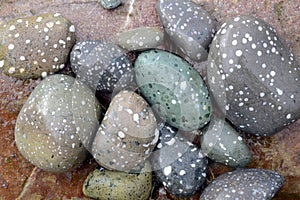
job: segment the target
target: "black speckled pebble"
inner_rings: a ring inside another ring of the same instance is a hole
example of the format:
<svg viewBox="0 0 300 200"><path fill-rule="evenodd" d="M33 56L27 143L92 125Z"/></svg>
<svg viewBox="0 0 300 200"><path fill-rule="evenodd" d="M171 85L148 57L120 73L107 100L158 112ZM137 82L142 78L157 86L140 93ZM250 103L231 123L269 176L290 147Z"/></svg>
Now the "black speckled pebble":
<svg viewBox="0 0 300 200"><path fill-rule="evenodd" d="M224 199L237 200L271 200L274 196L277 191L283 186L284 181L281 175L276 172L270 170L260 169L237 169L237 170L223 174L216 178L212 183L208 185L200 196L200 200L215 200L219 199L226 200Z"/></svg>
<svg viewBox="0 0 300 200"><path fill-rule="evenodd" d="M238 128L242 130L256 135L265 136L269 136L279 131L284 127L292 123L300 117L300 94L299 90L300 68L293 55L277 35L276 30L264 21L253 17L244 16L240 16L229 20L221 26L215 37L211 46L208 60L210 64L207 65L207 76L210 89L217 103L229 120Z"/></svg>

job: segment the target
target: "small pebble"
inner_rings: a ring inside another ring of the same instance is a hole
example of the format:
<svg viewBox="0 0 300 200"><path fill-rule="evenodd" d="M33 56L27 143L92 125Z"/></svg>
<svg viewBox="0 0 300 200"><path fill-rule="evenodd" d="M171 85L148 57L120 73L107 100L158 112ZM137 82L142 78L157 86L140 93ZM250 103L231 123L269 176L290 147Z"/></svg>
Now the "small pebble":
<svg viewBox="0 0 300 200"><path fill-rule="evenodd" d="M45 14L29 17L19 18L11 20L0 26L0 35L1 39L0 44L0 70L7 74L7 75L22 79L45 77L58 71L64 68L70 51L75 42L75 27L69 20L58 14Z"/></svg>
<svg viewBox="0 0 300 200"><path fill-rule="evenodd" d="M100 2L103 8L108 9L108 10L113 9L121 5L122 3L122 1L120 0L100 0Z"/></svg>
<svg viewBox="0 0 300 200"><path fill-rule="evenodd" d="M135 50L143 50L157 47L161 45L163 40L163 33L159 28L155 27L140 27L135 29L129 30L117 35L117 44L121 47L125 49L130 51Z"/></svg>
<svg viewBox="0 0 300 200"><path fill-rule="evenodd" d="M171 125L182 130L189 131L196 130L206 125L210 121L211 103L207 88L202 78L194 68L181 58L171 53L161 50L151 50L141 53L138 57L134 65L137 84L143 96L161 118Z"/></svg>
<svg viewBox="0 0 300 200"><path fill-rule="evenodd" d="M210 123L208 128L204 132L202 136L201 143L201 148L204 154L205 154L210 158L215 161L232 167L243 167L247 165L251 160L251 153L247 145L243 141L242 137L238 135L235 129L234 129L225 121L217 118L213 118Z"/></svg>
<svg viewBox="0 0 300 200"><path fill-rule="evenodd" d="M260 169L237 169L237 170L223 174L216 178L213 182L208 185L200 196L200 200L232 199L233 200L271 200L274 196L277 191L283 186L284 181L281 175L276 172L270 170Z"/></svg>

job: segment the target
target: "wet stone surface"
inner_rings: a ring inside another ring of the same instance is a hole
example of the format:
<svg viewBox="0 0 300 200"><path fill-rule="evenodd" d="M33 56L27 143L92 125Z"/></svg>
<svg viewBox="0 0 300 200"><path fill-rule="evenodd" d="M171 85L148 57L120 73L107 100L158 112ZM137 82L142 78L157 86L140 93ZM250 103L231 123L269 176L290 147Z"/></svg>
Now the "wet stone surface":
<svg viewBox="0 0 300 200"><path fill-rule="evenodd" d="M130 173L115 171L110 171L103 168L97 169L90 173L86 179L83 185L83 193L87 196L92 198L101 200L112 199L131 199L144 200L149 197L152 186L152 177L151 166L149 162L146 162L142 169L137 173Z"/></svg>
<svg viewBox="0 0 300 200"><path fill-rule="evenodd" d="M68 20L57 13L55 14L46 14L29 17L17 18L9 21L0 26L0 35L1 39L0 48L0 70L7 74L7 75L22 79L45 77L65 67L69 52L75 42L75 26Z"/></svg>
<svg viewBox="0 0 300 200"><path fill-rule="evenodd" d="M136 93L128 91L120 91L113 99L106 113L92 144L92 153L97 162L102 166L109 169L123 171L129 171L135 169L138 165L142 163L149 157L157 142L159 134L157 128L156 119L151 109L145 100Z"/></svg>
<svg viewBox="0 0 300 200"><path fill-rule="evenodd" d="M230 20L223 24L213 41L209 55L209 64L207 68L208 81L212 94L215 98L218 104L231 122L240 129L256 135L267 136L272 135L299 118L300 114L300 103L298 99L300 98L299 87L300 69L293 55L284 44L277 34L275 29L265 22L256 18L244 16L240 16Z"/></svg>
<svg viewBox="0 0 300 200"><path fill-rule="evenodd" d="M79 136L80 130L76 127L81 127L88 130L97 125L97 121L93 120L96 111L90 113L86 112L81 114L83 118L75 123L73 113L73 107L72 103L73 98L85 100L85 105L76 103L76 109L80 110L77 106L96 109L98 103L94 98L93 93L84 84L79 84L74 88L75 79L65 75L51 75L40 83L31 94L18 116L15 129L15 139L18 149L25 158L38 167L46 171L55 172L65 172L73 169L79 166L86 158L87 152L81 142Z"/></svg>
<svg viewBox="0 0 300 200"><path fill-rule="evenodd" d="M159 0L157 4L157 11L161 22L167 35L168 35L173 43L185 54L193 60L198 61L202 61L207 59L207 49L213 37L216 30L215 21L212 16L198 5L193 2L189 0Z"/></svg>
<svg viewBox="0 0 300 200"><path fill-rule="evenodd" d="M121 47L128 50L143 50L157 47L161 45L163 41L164 36L163 33L160 28L156 27L140 27L138 28L129 30L117 35L117 44Z"/></svg>
<svg viewBox="0 0 300 200"><path fill-rule="evenodd" d="M160 50L151 50L143 52L139 55L134 65L137 84L143 96L162 119L165 119L167 123L177 128L188 131L195 130L202 127L208 123L210 119L211 107L211 103L207 88L199 73L194 69L185 61L181 58L169 52Z"/></svg>
<svg viewBox="0 0 300 200"><path fill-rule="evenodd" d="M210 185L206 187L199 200L215 200L219 198L222 199L241 199L258 200L256 199L265 200L269 200L273 198L275 194L283 185L284 181L281 175L274 171L262 169L238 169L231 172L225 173L214 180Z"/></svg>
<svg viewBox="0 0 300 200"><path fill-rule="evenodd" d="M220 163L233 167L245 167L251 160L251 155L250 151L248 147L243 140L243 138L225 121L218 118L213 118L210 123L208 128L204 131L201 140L201 148L204 154L213 160Z"/></svg>
<svg viewBox="0 0 300 200"><path fill-rule="evenodd" d="M160 137L156 149L153 153L151 157L151 161L153 168L155 174L159 181L163 183L164 187L172 194L178 197L187 197L191 196L197 192L205 181L208 161L201 152L199 148L188 141L179 133L176 132L178 131L169 125L159 124Z"/></svg>

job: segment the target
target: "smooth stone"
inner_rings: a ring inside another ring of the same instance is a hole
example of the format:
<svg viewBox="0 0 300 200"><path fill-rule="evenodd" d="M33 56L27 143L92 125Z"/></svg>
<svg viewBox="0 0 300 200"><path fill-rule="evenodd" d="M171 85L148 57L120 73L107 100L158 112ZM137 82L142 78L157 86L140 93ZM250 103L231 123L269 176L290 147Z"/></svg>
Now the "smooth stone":
<svg viewBox="0 0 300 200"><path fill-rule="evenodd" d="M149 162L146 162L142 169L137 173L130 173L114 171L110 171L103 168L97 169L90 173L86 179L83 185L83 191L84 195L94 199L105 200L109 199L112 200L125 200L130 199L145 200L149 197L152 187L152 177L151 166Z"/></svg>
<svg viewBox="0 0 300 200"><path fill-rule="evenodd" d="M164 187L173 195L180 197L186 197L191 196L197 192L205 181L208 161L202 153L199 148L188 141L179 133L176 132L178 131L169 125L159 124L160 137L157 146L156 150L152 153L151 158L151 163L153 167L154 172L159 181L163 183Z"/></svg>
<svg viewBox="0 0 300 200"><path fill-rule="evenodd" d="M222 111L231 122L238 128L246 132L261 136L269 136L276 133L299 118L300 116L300 96L299 87L300 69L293 55L278 36L275 29L264 21L253 17L241 16L230 20L223 24L221 28L217 33L212 43L208 59L210 63L207 67L207 73L208 81L212 94Z"/></svg>
<svg viewBox="0 0 300 200"><path fill-rule="evenodd" d="M262 169L237 169L237 170L230 172L225 173L216 178L213 182L208 185L200 196L200 200L232 199L263 200L271 200L274 196L277 191L283 186L284 181L281 175L274 171Z"/></svg>
<svg viewBox="0 0 300 200"><path fill-rule="evenodd" d="M142 97L135 93L130 91L120 91L112 100L93 142L92 153L97 162L102 166L108 169L122 171L129 171L134 169L148 158L155 147L158 140L159 134L157 127L156 119L151 109L147 103Z"/></svg>
<svg viewBox="0 0 300 200"><path fill-rule="evenodd" d="M235 129L229 125L226 121L217 118L213 118L210 122L209 127L205 130L203 132L201 139L201 148L204 154L211 159L217 162L233 167L245 167L251 160L251 153L248 147L244 142L241 136L237 133Z"/></svg>
<svg viewBox="0 0 300 200"><path fill-rule="evenodd" d="M105 42L99 41L92 41L88 40L88 41L79 42L74 46L72 50L70 59L72 68L75 74L77 79L86 84L93 90L97 91L101 94L107 93L111 94L113 93L115 94L122 90L127 89L135 88L133 67L127 55L117 46L113 44Z"/></svg>
<svg viewBox="0 0 300 200"><path fill-rule="evenodd" d="M208 12L203 9L195 3L189 0L159 0L157 4L157 11L161 22L167 35L171 38L170 39L182 52L193 60L197 61L201 61L206 60L208 55L207 51L208 47L212 40L215 33L215 19L212 18Z"/></svg>
<svg viewBox="0 0 300 200"><path fill-rule="evenodd" d="M22 79L45 77L56 72L65 67L68 57L70 51L75 42L75 27L70 21L57 13L55 14L44 14L30 17L18 18L8 21L0 27L0 36L1 40L0 45L0 69L7 75Z"/></svg>
<svg viewBox="0 0 300 200"><path fill-rule="evenodd" d="M117 7L122 4L122 0L100 0L100 2L103 8L108 9L108 10L113 9Z"/></svg>
<svg viewBox="0 0 300 200"><path fill-rule="evenodd" d="M191 131L198 129L206 125L209 121L212 108L208 90L202 78L194 68L181 58L171 53L161 50L150 50L140 54L136 60L134 66L137 84L143 96L161 118L171 125L182 130Z"/></svg>
<svg viewBox="0 0 300 200"><path fill-rule="evenodd" d="M83 84L78 82L72 77L64 75L51 75L42 81L33 91L19 113L16 123L15 132L15 140L18 149L24 157L36 166L46 171L55 172L64 172L72 170L81 164L86 157L87 153L80 139L81 131L85 130L84 132L94 131L97 126L100 113L100 107L98 102L88 87ZM83 110L87 111L79 114L83 118L77 119L74 117L74 113ZM76 102L76 100L84 100L84 104ZM80 129L76 127L81 127Z"/></svg>
<svg viewBox="0 0 300 200"><path fill-rule="evenodd" d="M117 35L117 44L122 48L130 51L135 50L143 50L157 47L161 45L162 44L164 35L160 28L156 27L139 27L139 28L128 30L124 32Z"/></svg>

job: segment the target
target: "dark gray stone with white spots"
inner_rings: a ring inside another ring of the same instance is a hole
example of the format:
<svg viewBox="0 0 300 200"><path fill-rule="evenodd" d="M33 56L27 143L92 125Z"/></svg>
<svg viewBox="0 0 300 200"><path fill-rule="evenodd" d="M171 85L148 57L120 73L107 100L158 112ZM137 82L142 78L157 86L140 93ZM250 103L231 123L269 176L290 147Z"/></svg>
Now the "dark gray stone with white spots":
<svg viewBox="0 0 300 200"><path fill-rule="evenodd" d="M45 14L29 17L19 18L11 20L4 24L0 28L0 70L7 74L7 75L22 79L45 77L48 75L56 72L64 67L71 49L75 42L75 28L69 20L58 14Z"/></svg>
<svg viewBox="0 0 300 200"><path fill-rule="evenodd" d="M237 169L237 170L223 174L216 178L212 183L208 185L200 196L200 200L207 200L226 199L245 200L243 199L252 200L271 200L275 194L283 185L284 181L281 175L274 171L262 169Z"/></svg>
<svg viewBox="0 0 300 200"><path fill-rule="evenodd" d="M293 55L279 38L275 30L269 24L259 19L245 16L241 16L230 20L223 24L221 28L216 35L211 46L209 57L209 64L207 67L207 72L208 82L212 93L217 103L227 117L237 128L256 135L267 136L274 134L300 117L300 95L299 86L300 70L299 66L296 62Z"/></svg>
<svg viewBox="0 0 300 200"><path fill-rule="evenodd" d="M117 44L121 47L128 50L132 51L133 50L143 50L157 47L161 45L163 41L164 36L162 31L160 28L156 27L139 27L139 28L128 30L117 35Z"/></svg>
<svg viewBox="0 0 300 200"><path fill-rule="evenodd" d="M128 173L124 172L114 171L107 170L103 168L97 169L90 173L86 179L83 185L83 191L84 195L95 199L104 200L110 199L115 200L125 199L140 200L145 200L149 197L152 187L152 174L150 162L146 162L142 169L137 173Z"/></svg>
<svg viewBox="0 0 300 200"><path fill-rule="evenodd" d="M121 5L122 4L122 0L100 0L100 2L103 8L107 9L110 10L108 9L113 9Z"/></svg>
<svg viewBox="0 0 300 200"><path fill-rule="evenodd" d="M42 81L34 90L22 108L17 118L15 130L15 139L17 147L23 156L33 164L46 171L55 172L64 172L73 169L81 164L86 157L87 152L82 143L79 136L85 133L93 132L98 125L98 121L100 112L100 107L91 90L86 86L78 82L72 77L64 75L51 75ZM75 119L74 112L81 111L80 118Z"/></svg>
<svg viewBox="0 0 300 200"><path fill-rule="evenodd" d="M161 50L150 50L140 54L136 60L134 66L137 84L143 96L162 119L164 119L171 125L182 130L189 131L196 130L206 125L210 121L211 107L211 103L207 88L202 78L196 70L183 59L169 52Z"/></svg>
<svg viewBox="0 0 300 200"><path fill-rule="evenodd" d="M96 90L101 93L116 93L124 89L134 88L134 75L131 62L124 52L117 46L113 44L100 41L84 41L76 44L73 48L70 59L72 68L76 75L76 78L82 82L87 84L91 89Z"/></svg>
<svg viewBox="0 0 300 200"><path fill-rule="evenodd" d="M166 32L170 38L173 43L186 55L192 59L197 61L201 61L207 59L207 49L214 35L215 31L215 21L209 14L209 13L202 9L200 6L189 0L159 0L157 4L157 11L160 19Z"/></svg>
<svg viewBox="0 0 300 200"><path fill-rule="evenodd" d="M160 138L156 150L152 153L151 160L152 167L158 180L163 183L167 190L172 194L179 197L185 197L190 196L194 194L199 190L203 183L206 177L206 173L208 161L197 147L182 137L180 133L177 133L177 130L170 126L166 124L167 125L159 124Z"/></svg>
<svg viewBox="0 0 300 200"><path fill-rule="evenodd" d="M205 154L210 158L215 161L232 167L243 167L247 165L251 160L251 153L247 145L243 141L242 137L238 135L235 129L230 126L226 121L217 118L213 118L210 122L209 127L203 131L201 142L201 148L204 154Z"/></svg>
<svg viewBox="0 0 300 200"><path fill-rule="evenodd" d="M137 94L131 91L124 90L119 93L113 98L92 144L92 153L97 162L104 167L112 170L125 171L129 171L136 168L140 164L144 162L150 155L154 148L158 140L159 134L157 127L156 119L151 109L145 100Z"/></svg>

